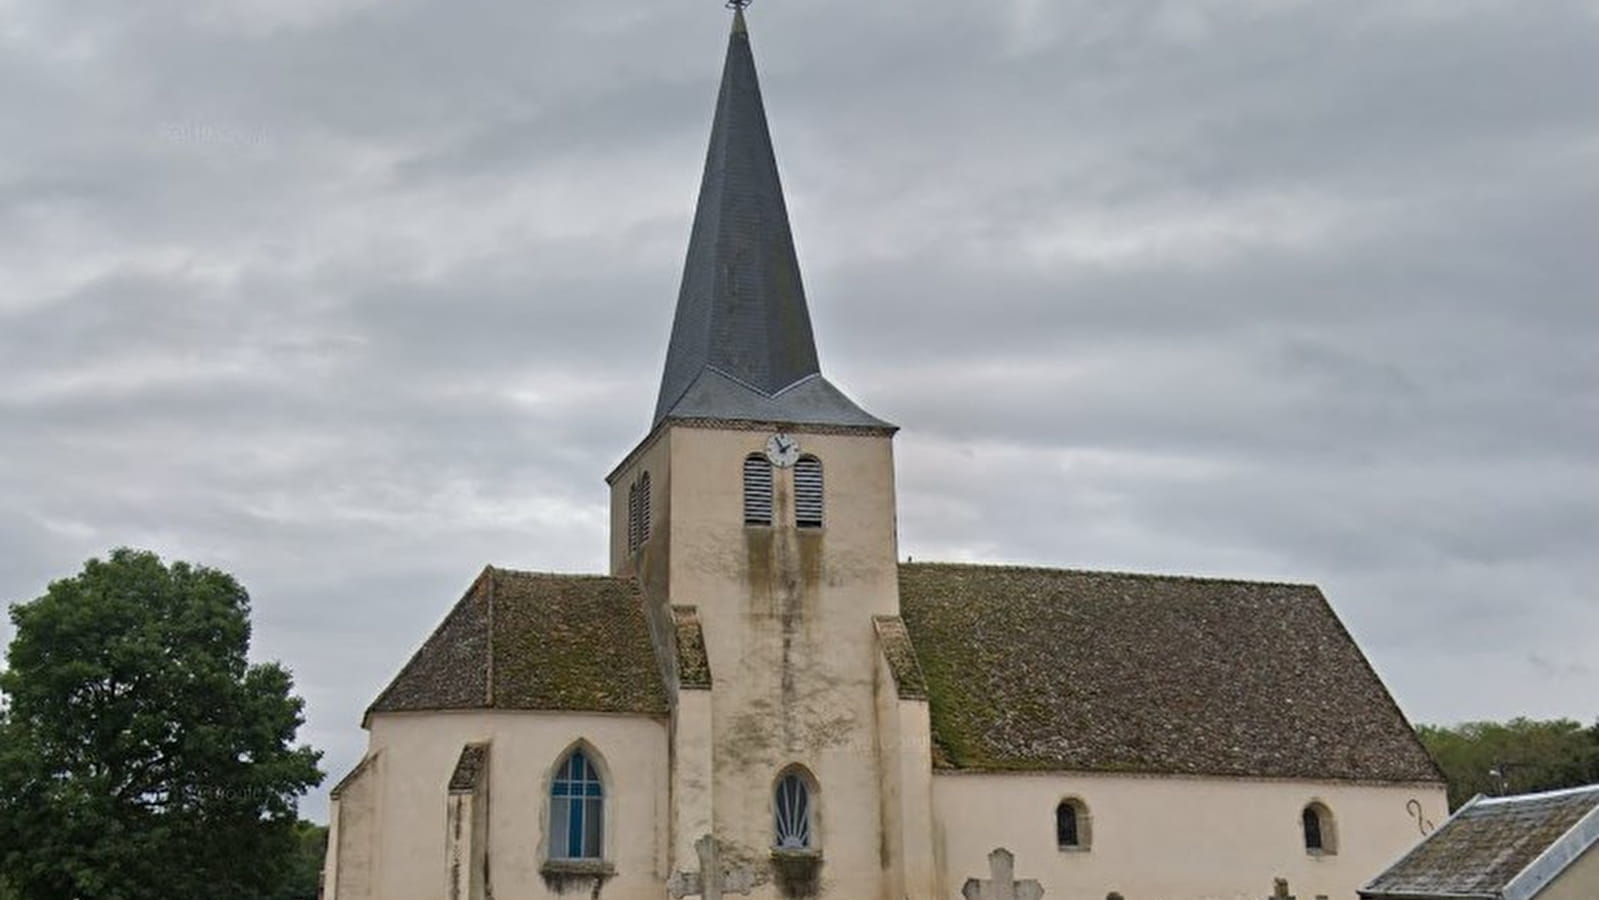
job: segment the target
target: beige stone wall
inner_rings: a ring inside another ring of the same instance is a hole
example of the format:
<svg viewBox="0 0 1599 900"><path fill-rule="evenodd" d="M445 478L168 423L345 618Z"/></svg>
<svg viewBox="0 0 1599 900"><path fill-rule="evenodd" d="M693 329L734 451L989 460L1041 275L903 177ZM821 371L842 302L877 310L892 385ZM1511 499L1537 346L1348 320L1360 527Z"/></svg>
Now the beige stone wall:
<svg viewBox="0 0 1599 900"><path fill-rule="evenodd" d="M339 794L330 804L329 844L324 871L324 883L327 900L368 900L374 896L381 795L380 786L383 773L383 759L369 754L341 787Z"/></svg>
<svg viewBox="0 0 1599 900"><path fill-rule="evenodd" d="M819 787L813 824L823 855L821 878L828 895L863 900L884 897L880 784L874 682L877 659L872 615L896 613L898 598L891 440L882 436L826 435L795 431L804 452L818 457L824 466L825 529L806 532L793 527L792 470L776 471L774 528L746 528L743 519L742 468L746 455L763 451L769 432L675 428L656 446L668 448L669 493L657 501L671 512L658 519L669 532L656 534L667 546L646 548L646 567L653 573L663 567L671 604L698 606L714 680L709 739L714 771L709 804L726 861L771 874L774 782L787 766L798 764L814 776ZM695 870L698 863L684 852L697 835L678 833L674 869ZM675 802L690 805L705 802L685 783ZM781 896L773 883L756 888L756 899Z"/></svg>
<svg viewBox="0 0 1599 900"><path fill-rule="evenodd" d="M877 672L877 696L879 731L878 757L881 775L884 893L888 898L934 897L937 871L932 836L932 781L929 712L927 701L902 699L886 657L880 656Z"/></svg>
<svg viewBox="0 0 1599 900"><path fill-rule="evenodd" d="M1542 892L1536 895L1538 900L1593 900L1599 896L1599 847L1591 847Z"/></svg>
<svg viewBox="0 0 1599 900"><path fill-rule="evenodd" d="M1254 900L1270 895L1274 878L1288 878L1292 893L1302 900L1355 898L1357 890L1422 838L1416 821L1406 807L1411 800L1419 800L1426 818L1441 824L1448 814L1443 786L1371 786L1329 783L1080 775L936 774L932 782L943 881L938 896L957 896L966 877L988 877L987 854L1000 845L1015 853L1017 877L1040 879L1049 897L1099 899L1116 890L1130 900ZM1054 809L1066 797L1079 797L1089 808L1092 846L1085 851L1064 851L1055 846ZM1336 854L1308 855L1303 846L1300 812L1313 800L1323 803L1335 814Z"/></svg>
<svg viewBox="0 0 1599 900"><path fill-rule="evenodd" d="M666 875L668 776L667 726L664 722L638 717L536 713L466 712L375 715L370 722L372 750L381 754L381 774L342 796L339 806L339 900L373 896L387 900L436 900L449 892L448 781L465 744L491 742L486 810L488 870L494 896L538 900L561 896L547 886L540 870L547 845L548 778L566 750L582 739L591 745L606 776L606 857L616 870L602 894L615 900L660 900ZM353 848L372 846L371 863L358 871L374 873L375 883L357 884ZM373 831L374 809L381 809L383 828Z"/></svg>

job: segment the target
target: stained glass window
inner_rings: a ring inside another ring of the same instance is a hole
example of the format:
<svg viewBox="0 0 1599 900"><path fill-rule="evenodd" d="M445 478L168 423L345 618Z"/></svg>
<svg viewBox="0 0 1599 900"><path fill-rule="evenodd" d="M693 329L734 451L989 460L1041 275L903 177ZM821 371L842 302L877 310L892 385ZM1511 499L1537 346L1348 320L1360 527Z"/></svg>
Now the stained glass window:
<svg viewBox="0 0 1599 900"><path fill-rule="evenodd" d="M810 808L809 788L805 780L798 774L787 774L778 783L774 802L775 824L775 846L779 849L807 849L811 847Z"/></svg>
<svg viewBox="0 0 1599 900"><path fill-rule="evenodd" d="M550 807L550 858L555 859L598 859L602 857L603 838L604 790L598 774L582 750L574 750L559 769L552 783Z"/></svg>

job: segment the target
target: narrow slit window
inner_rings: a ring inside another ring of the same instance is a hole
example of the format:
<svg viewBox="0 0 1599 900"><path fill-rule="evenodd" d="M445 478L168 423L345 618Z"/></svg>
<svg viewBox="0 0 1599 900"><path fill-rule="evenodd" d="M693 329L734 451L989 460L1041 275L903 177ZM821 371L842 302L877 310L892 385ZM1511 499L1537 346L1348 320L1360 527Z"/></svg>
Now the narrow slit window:
<svg viewBox="0 0 1599 900"><path fill-rule="evenodd" d="M1061 801L1055 809L1055 820L1057 845L1061 850L1078 851L1087 851L1091 842L1091 821L1088 808L1080 798L1072 797Z"/></svg>
<svg viewBox="0 0 1599 900"><path fill-rule="evenodd" d="M1056 814L1057 845L1063 848L1074 848L1080 846L1077 811L1073 805L1068 802L1063 802L1057 807Z"/></svg>
<svg viewBox="0 0 1599 900"><path fill-rule="evenodd" d="M1302 815L1302 823L1305 848L1309 853L1323 853L1329 850L1326 832L1324 826L1323 815L1316 805L1312 804L1304 809Z"/></svg>
<svg viewBox="0 0 1599 900"><path fill-rule="evenodd" d="M781 850L801 850L810 849L812 845L811 822L811 802L809 786L804 778L795 772L784 776L778 782L774 799L774 846Z"/></svg>
<svg viewBox="0 0 1599 900"><path fill-rule="evenodd" d="M801 528L822 528L824 521L824 507L823 500L824 492L823 469L821 461L812 455L799 458L794 468L795 490L795 507L796 525Z"/></svg>
<svg viewBox="0 0 1599 900"><path fill-rule="evenodd" d="M773 472L771 463L759 454L752 454L745 459L743 471L744 491L744 519L747 526L770 526L772 522L773 496Z"/></svg>
<svg viewBox="0 0 1599 900"><path fill-rule="evenodd" d="M573 860L602 858L604 826L604 789L597 772L584 752L580 749L572 752L560 766L551 785L549 833L549 855L551 859Z"/></svg>

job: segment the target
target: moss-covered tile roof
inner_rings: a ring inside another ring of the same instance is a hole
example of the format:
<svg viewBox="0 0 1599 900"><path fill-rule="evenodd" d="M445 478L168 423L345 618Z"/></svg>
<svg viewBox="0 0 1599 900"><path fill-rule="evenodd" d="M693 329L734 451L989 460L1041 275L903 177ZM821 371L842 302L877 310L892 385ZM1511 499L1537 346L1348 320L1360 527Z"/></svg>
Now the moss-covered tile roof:
<svg viewBox="0 0 1599 900"><path fill-rule="evenodd" d="M1506 891L1519 881L1527 888L1541 888L1567 865L1599 841L1599 824L1592 818L1599 807L1599 786L1542 794L1490 799L1478 797L1459 810L1451 819L1360 892L1362 897L1377 898L1482 897L1529 896L1521 891ZM1545 856L1558 843L1565 845ZM1548 871L1529 871L1540 866Z"/></svg>
<svg viewBox="0 0 1599 900"><path fill-rule="evenodd" d="M667 712L667 699L636 585L628 579L520 572L490 567L483 572L449 614L369 709L368 713L478 709L581 711L661 715Z"/></svg>
<svg viewBox="0 0 1599 900"><path fill-rule="evenodd" d="M902 699L927 700L927 692L925 680L907 630L902 619L896 616L876 616L873 620L879 643L894 680L898 696Z"/></svg>
<svg viewBox="0 0 1599 900"><path fill-rule="evenodd" d="M491 746L485 742L465 745L450 778L448 788L451 793L468 793L478 790L482 785L487 773L488 754Z"/></svg>
<svg viewBox="0 0 1599 900"><path fill-rule="evenodd" d="M700 690L711 690L713 683L703 631L697 608L688 606L672 606L671 613L673 622L676 654L678 685L681 689Z"/></svg>
<svg viewBox="0 0 1599 900"><path fill-rule="evenodd" d="M1046 569L939 564L906 564L900 569L901 614L927 683L937 768L980 770L1058 770L1401 782L1435 782L1443 780L1400 711L1318 589L1312 586Z"/></svg>

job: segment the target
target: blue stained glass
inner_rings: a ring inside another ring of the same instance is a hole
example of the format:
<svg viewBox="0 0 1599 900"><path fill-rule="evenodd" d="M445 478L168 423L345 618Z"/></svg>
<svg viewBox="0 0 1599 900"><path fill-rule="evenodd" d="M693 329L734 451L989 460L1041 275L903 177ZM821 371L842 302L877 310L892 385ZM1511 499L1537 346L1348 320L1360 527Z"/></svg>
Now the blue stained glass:
<svg viewBox="0 0 1599 900"><path fill-rule="evenodd" d="M582 751L573 752L559 769L551 787L550 842L550 858L573 859L602 859L603 813L603 786L597 773Z"/></svg>

